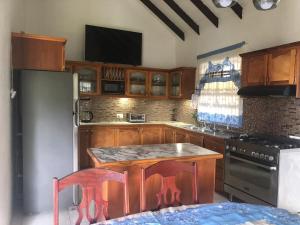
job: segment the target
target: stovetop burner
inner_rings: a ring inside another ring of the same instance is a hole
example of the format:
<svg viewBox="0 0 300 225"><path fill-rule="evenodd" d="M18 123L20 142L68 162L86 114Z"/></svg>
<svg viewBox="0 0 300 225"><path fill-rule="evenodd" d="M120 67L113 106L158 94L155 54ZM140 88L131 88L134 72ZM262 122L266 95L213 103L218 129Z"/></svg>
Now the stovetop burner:
<svg viewBox="0 0 300 225"><path fill-rule="evenodd" d="M255 135L242 134L238 139L243 142L248 143L250 143L266 147L267 148L283 149L287 149L300 148L300 141L290 138L281 136Z"/></svg>

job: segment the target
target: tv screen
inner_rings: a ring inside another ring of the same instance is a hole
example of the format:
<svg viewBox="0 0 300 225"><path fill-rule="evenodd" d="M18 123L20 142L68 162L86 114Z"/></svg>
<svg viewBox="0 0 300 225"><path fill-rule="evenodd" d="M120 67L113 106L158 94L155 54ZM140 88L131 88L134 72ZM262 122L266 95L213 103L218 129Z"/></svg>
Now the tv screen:
<svg viewBox="0 0 300 225"><path fill-rule="evenodd" d="M114 29L94 26L86 25L85 48L85 60L90 61L95 61L109 63L113 63L135 65L141 65L142 49L142 33L132 32Z"/></svg>

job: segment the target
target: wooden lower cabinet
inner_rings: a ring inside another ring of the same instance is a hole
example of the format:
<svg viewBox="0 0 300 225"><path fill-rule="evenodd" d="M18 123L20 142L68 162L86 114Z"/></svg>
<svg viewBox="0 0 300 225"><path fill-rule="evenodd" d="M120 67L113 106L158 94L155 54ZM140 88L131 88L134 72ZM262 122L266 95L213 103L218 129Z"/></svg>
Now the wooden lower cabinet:
<svg viewBox="0 0 300 225"><path fill-rule="evenodd" d="M92 146L91 145L90 142L91 135L90 131L91 132L89 127L83 127L79 128L79 151L78 155L79 159L79 168L82 169L89 168L90 164L90 158L88 154L87 153L87 149Z"/></svg>
<svg viewBox="0 0 300 225"><path fill-rule="evenodd" d="M174 134L175 136L174 131L175 133L174 129L170 128L164 128L164 143L168 144L173 143L175 143L175 138Z"/></svg>
<svg viewBox="0 0 300 225"><path fill-rule="evenodd" d="M141 144L145 145L150 144L159 144L163 143L162 136L163 138L162 131L163 131L162 127L143 127L145 128L141 128Z"/></svg>
<svg viewBox="0 0 300 225"><path fill-rule="evenodd" d="M204 140L204 136L201 134L194 134L190 133L188 136L188 141L189 143L203 147Z"/></svg>
<svg viewBox="0 0 300 225"><path fill-rule="evenodd" d="M131 128L127 127L128 128L118 128L117 133L116 142L116 146L137 145L141 144L140 129L140 128L135 127Z"/></svg>
<svg viewBox="0 0 300 225"><path fill-rule="evenodd" d="M211 150L215 151L224 155L225 149L225 144L224 139L214 137L210 136L205 136L204 141L204 147ZM216 175L215 186L215 190L220 193L224 193L224 158L222 159L218 159L216 162Z"/></svg>
<svg viewBox="0 0 300 225"><path fill-rule="evenodd" d="M102 127L98 126L91 129L91 140L90 147L111 147L115 146L115 135L116 129L114 128Z"/></svg>
<svg viewBox="0 0 300 225"><path fill-rule="evenodd" d="M184 131L178 130L176 130L175 133L175 143L186 143L187 141L187 132L183 130Z"/></svg>

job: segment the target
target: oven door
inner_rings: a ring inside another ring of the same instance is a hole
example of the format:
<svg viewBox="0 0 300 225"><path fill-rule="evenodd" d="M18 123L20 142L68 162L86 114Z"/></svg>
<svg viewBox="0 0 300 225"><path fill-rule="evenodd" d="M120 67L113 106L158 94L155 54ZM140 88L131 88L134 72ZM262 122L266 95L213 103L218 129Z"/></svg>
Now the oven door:
<svg viewBox="0 0 300 225"><path fill-rule="evenodd" d="M267 165L257 162L246 159L238 155L227 152L225 158L225 183L233 188L237 189L263 201L275 206L277 205L278 181L278 166L271 166Z"/></svg>

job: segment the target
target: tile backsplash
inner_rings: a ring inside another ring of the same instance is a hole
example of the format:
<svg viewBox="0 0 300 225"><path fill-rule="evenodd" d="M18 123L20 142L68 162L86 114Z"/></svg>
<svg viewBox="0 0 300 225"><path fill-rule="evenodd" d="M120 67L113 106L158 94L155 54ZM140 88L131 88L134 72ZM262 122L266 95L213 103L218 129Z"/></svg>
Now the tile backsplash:
<svg viewBox="0 0 300 225"><path fill-rule="evenodd" d="M191 107L191 100L157 100L147 99L125 98L106 97L96 96L97 97L92 97L90 101L82 101L81 106L81 110L88 110L93 112L94 116L94 122L113 121L118 121L116 114L119 113L124 113L124 120L126 120L126 113L145 113L148 121L166 121L175 120L188 123L194 123L194 120L192 116L194 111ZM255 133L263 133L277 135L295 135L300 136L300 99L296 99L295 97L284 97L280 98L270 97L261 97L257 98L244 98L244 114L243 126L240 132Z"/></svg>

